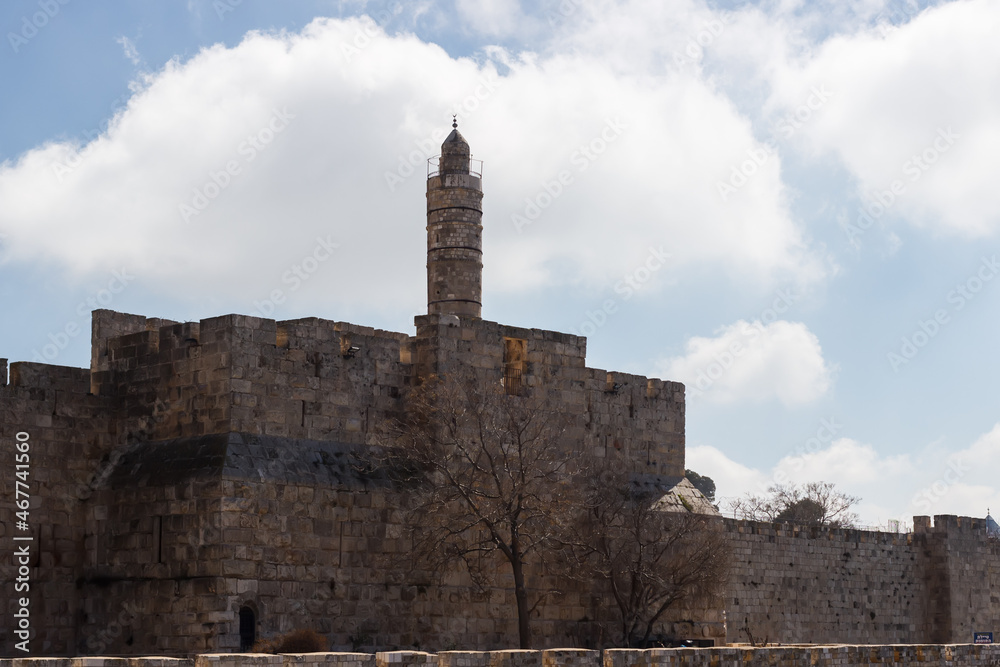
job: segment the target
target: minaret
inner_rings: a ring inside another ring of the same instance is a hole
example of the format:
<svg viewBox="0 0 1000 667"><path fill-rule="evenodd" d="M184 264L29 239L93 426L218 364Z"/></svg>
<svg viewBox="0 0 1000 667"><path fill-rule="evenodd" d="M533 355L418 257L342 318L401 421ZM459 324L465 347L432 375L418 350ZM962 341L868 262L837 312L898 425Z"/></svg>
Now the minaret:
<svg viewBox="0 0 1000 667"><path fill-rule="evenodd" d="M430 171L427 186L427 227L428 251L427 266L428 314L450 314L466 317L481 318L482 268L482 200L481 169L473 171L469 145L459 132L455 120L452 131L442 144L437 171Z"/></svg>

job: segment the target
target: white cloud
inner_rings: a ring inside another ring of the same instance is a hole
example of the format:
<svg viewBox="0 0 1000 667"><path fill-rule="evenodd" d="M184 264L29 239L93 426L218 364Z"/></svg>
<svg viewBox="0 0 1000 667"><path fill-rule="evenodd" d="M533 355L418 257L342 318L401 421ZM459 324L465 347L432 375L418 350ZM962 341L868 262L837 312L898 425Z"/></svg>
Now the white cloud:
<svg viewBox="0 0 1000 667"><path fill-rule="evenodd" d="M521 24L524 19L518 0L456 0L455 5L459 15L466 25L481 34L495 37L508 35L520 29Z"/></svg>
<svg viewBox="0 0 1000 667"><path fill-rule="evenodd" d="M665 246L677 271L709 265L736 279L811 281L825 272L787 210L776 156L727 202L720 201L715 185L757 145L748 123L712 85L692 75L625 77L586 52L517 56L492 48L483 62L451 58L440 48L409 35L387 36L371 20L317 19L298 34L250 34L236 47L215 46L142 79L141 86L104 135L84 146L54 141L0 166L0 229L8 235L7 261L48 263L78 274L128 266L146 283L175 298L205 289L252 303L280 288L322 312L332 304L380 303L385 309L422 306L424 157L434 154L456 109L476 157L485 158L486 291L521 291L566 281L610 285L643 261L650 246ZM343 249L293 295L282 276L311 253L319 237L329 237ZM183 221L179 208L215 191L213 180L229 181L198 215ZM511 218L531 203L546 205L519 234ZM277 109L294 116L279 134L267 129ZM549 193L561 171L572 180L553 198ZM387 174L405 176L388 188ZM244 150L254 138L266 148ZM238 175L220 176L232 162Z"/></svg>
<svg viewBox="0 0 1000 667"><path fill-rule="evenodd" d="M137 65L141 62L141 58L133 41L125 36L121 36L116 39L116 42L122 46L124 56L134 64Z"/></svg>
<svg viewBox="0 0 1000 667"><path fill-rule="evenodd" d="M860 196L866 202L889 190L897 180L902 192L888 198L890 215L901 215L914 224L976 236L995 233L1000 225L1000 204L991 175L1000 147L1000 117L994 111L1000 104L1000 92L994 74L1000 65L1000 42L995 37L1000 20L1000 5L989 0L963 0L932 7L900 26L880 26L832 38L806 57L771 61L769 77L773 92L768 103L773 112L786 112L803 104L813 86L826 86L834 97L801 128L801 136L815 152L835 154L856 179Z"/></svg>
<svg viewBox="0 0 1000 667"><path fill-rule="evenodd" d="M837 420L823 420L829 428L819 427L818 436L798 444L769 469L750 468L731 459L716 447L698 446L688 448L686 466L716 480L718 498L731 499L747 493L762 493L770 484L799 483L822 481L834 483L840 490L862 499L857 508L863 524L883 526L888 519L897 519L909 524L915 515L952 514L983 517L989 508L995 511L1000 507L1000 495L995 486L995 471L1000 465L1000 422L965 448L950 451L937 443L931 443L914 452L900 455L883 455L872 445L848 438L832 439L837 430Z"/></svg>
<svg viewBox="0 0 1000 667"><path fill-rule="evenodd" d="M716 484L717 498L739 496L746 492L758 493L766 489L769 483L766 473L746 466L731 459L723 452L712 446L703 445L686 448L685 467L701 474L710 476Z"/></svg>
<svg viewBox="0 0 1000 667"><path fill-rule="evenodd" d="M805 324L780 320L765 324L758 320L751 322L740 320L717 331L715 337L694 337L688 340L684 355L667 359L661 364L663 376L677 379L687 385L688 394L694 401L701 398L717 403L751 402L777 399L787 406L809 403L824 395L832 383L833 368L824 360L819 341Z"/></svg>

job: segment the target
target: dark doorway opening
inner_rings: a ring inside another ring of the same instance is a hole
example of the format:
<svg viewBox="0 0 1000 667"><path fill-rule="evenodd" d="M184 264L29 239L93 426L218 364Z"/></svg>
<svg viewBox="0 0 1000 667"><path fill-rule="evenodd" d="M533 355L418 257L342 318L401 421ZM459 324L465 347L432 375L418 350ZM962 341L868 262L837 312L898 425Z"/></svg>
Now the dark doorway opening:
<svg viewBox="0 0 1000 667"><path fill-rule="evenodd" d="M239 616L240 652L248 652L252 647L256 640L256 617L254 611L250 608L245 606L240 609Z"/></svg>

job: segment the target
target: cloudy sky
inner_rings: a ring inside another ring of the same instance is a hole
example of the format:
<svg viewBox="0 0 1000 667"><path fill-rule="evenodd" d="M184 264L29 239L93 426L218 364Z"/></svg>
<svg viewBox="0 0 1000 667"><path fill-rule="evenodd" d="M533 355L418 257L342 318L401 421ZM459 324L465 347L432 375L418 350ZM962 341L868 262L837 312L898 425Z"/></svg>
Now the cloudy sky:
<svg viewBox="0 0 1000 667"><path fill-rule="evenodd" d="M0 108L0 357L78 366L89 363L89 312L93 306L186 321L233 312L285 319L313 315L412 333L412 317L425 311L425 160L436 153L454 114L484 169L484 318L588 336L588 365L683 381L688 387L687 466L715 478L722 498L759 490L776 481L829 481L864 499L858 509L868 525L924 514L982 515L1000 504L1000 421L996 332L1000 327L1000 198L995 182L1000 144L1000 3L990 0L848 0L736 2L689 0L477 0L354 2L12 0L0 6L0 66L5 102Z"/></svg>

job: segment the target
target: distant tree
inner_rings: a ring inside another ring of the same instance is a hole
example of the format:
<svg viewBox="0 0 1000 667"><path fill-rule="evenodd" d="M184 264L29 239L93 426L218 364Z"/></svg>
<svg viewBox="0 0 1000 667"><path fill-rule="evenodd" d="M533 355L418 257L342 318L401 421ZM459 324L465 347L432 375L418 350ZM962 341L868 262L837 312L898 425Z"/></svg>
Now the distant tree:
<svg viewBox="0 0 1000 667"><path fill-rule="evenodd" d="M685 470L685 475L692 485L697 489L711 502L715 502L716 485L713 479L707 476L703 476L692 470Z"/></svg>
<svg viewBox="0 0 1000 667"><path fill-rule="evenodd" d="M839 492L831 482L811 482L803 485L771 485L765 494L749 494L730 502L730 508L738 518L770 522L789 522L803 525L826 526L840 528L851 528L858 523L858 516L849 510L862 499Z"/></svg>
<svg viewBox="0 0 1000 667"><path fill-rule="evenodd" d="M437 572L450 564L461 563L479 587L497 586L502 574L496 558L510 566L521 648L531 648L530 614L545 596L539 592L529 601L529 589L528 574L529 566L543 562L553 543L553 536L565 522L566 498L571 486L566 481L567 452L559 444L563 421L541 401L507 393L499 379L470 373L446 377L432 376L408 393L406 414L392 423L378 464L382 471L412 491L414 503L406 518L411 527L412 559Z"/></svg>
<svg viewBox="0 0 1000 667"><path fill-rule="evenodd" d="M569 575L588 584L605 581L615 602L620 624L621 646L647 647L655 625L670 608L698 596L715 596L722 592L727 582L731 558L731 547L718 517L669 508L672 504L659 502L664 494L630 482L626 472L583 473L578 479L582 487L582 505L572 522L567 524L563 540Z"/></svg>
<svg viewBox="0 0 1000 667"><path fill-rule="evenodd" d="M790 504L775 517L775 521L793 523L804 525L824 525L825 510L824 506L818 501L811 498L805 497Z"/></svg>

